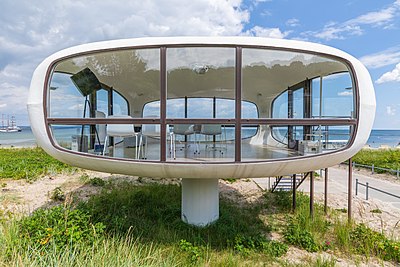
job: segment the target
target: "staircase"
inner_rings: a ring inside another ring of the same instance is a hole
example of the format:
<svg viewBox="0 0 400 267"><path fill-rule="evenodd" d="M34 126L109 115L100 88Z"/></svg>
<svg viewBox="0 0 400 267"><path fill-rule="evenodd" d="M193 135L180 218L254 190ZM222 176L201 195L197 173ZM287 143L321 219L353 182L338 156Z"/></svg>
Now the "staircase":
<svg viewBox="0 0 400 267"><path fill-rule="evenodd" d="M281 176L275 177L275 181L271 189L272 192L277 191L292 191L293 183L293 177L289 175L285 175L287 176ZM300 186L305 179L309 176L309 173L303 173L301 174L296 174L296 189Z"/></svg>

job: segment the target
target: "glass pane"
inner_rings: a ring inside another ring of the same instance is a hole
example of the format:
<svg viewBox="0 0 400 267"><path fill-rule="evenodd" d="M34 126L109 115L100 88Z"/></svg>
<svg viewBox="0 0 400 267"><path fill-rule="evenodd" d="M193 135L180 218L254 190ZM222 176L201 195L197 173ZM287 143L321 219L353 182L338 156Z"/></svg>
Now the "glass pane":
<svg viewBox="0 0 400 267"><path fill-rule="evenodd" d="M338 73L322 77L322 88L321 85L321 78L313 78L312 85L313 112L312 110L313 117L330 118L352 118L354 115L354 104L353 89L351 77L347 71L342 73ZM321 93L322 95L322 101L321 98Z"/></svg>
<svg viewBox="0 0 400 267"><path fill-rule="evenodd" d="M275 118L288 118L289 111L288 110L288 93L286 90L285 92L279 95L273 102L272 117Z"/></svg>
<svg viewBox="0 0 400 267"><path fill-rule="evenodd" d="M98 90L96 95L97 97L97 102L96 100L97 106L97 111L102 113L106 115L107 114L108 116L109 104L109 91L103 89L99 89L101 90ZM98 117L97 115L96 117Z"/></svg>
<svg viewBox="0 0 400 267"><path fill-rule="evenodd" d="M113 106L112 104L113 111L113 115L128 115L129 113L127 100L114 90L113 91Z"/></svg>
<svg viewBox="0 0 400 267"><path fill-rule="evenodd" d="M311 155L324 153L344 148L350 140L352 133L352 126L283 126L273 127L261 124L256 126L251 125L258 130L252 138L242 138L242 161L259 161L294 157ZM248 125L242 125L242 136L246 133Z"/></svg>
<svg viewBox="0 0 400 267"><path fill-rule="evenodd" d="M187 97L188 101L187 112L188 118L213 118L213 98L220 99L229 99L234 100L235 96L235 49L231 48L210 48L205 47L201 48L169 48L167 52L167 94L168 100L173 99L183 99ZM173 117L176 113L169 110L174 108L167 104L167 115ZM227 116L227 113L220 109L216 114L216 119L220 116Z"/></svg>
<svg viewBox="0 0 400 267"><path fill-rule="evenodd" d="M290 88L292 88L300 83L304 83L321 76L326 78L326 87L329 92L327 96L326 109L328 109L328 97L336 96L335 101L331 102L329 108L334 109L324 112L337 116L341 116L343 112L339 110L343 107L335 103L341 100L337 97L348 95L348 91L342 91L346 88L352 88L352 82L346 65L341 62L320 56L311 54L296 52L262 49L244 48L242 58L242 100L255 103L257 107L260 118L304 118L305 108L310 106L312 103L303 103L301 94L305 91L295 91L293 97L295 113L291 117L288 113L287 102L291 100L285 92ZM336 78L333 82L331 77L342 72L347 73L347 83ZM353 107L353 103L346 100L345 108L346 112ZM248 115L242 108L242 117L246 120Z"/></svg>
<svg viewBox="0 0 400 267"><path fill-rule="evenodd" d="M51 125L51 129L54 139L59 146L72 151L97 155L100 157L107 157L122 158L136 160L151 160L156 161L160 160L160 135L159 133L160 125L144 125L120 124L98 124L96 125Z"/></svg>
<svg viewBox="0 0 400 267"><path fill-rule="evenodd" d="M257 119L259 116L257 107L255 103L248 102L246 101L242 101L242 118L251 119Z"/></svg>
<svg viewBox="0 0 400 267"><path fill-rule="evenodd" d="M187 118L213 118L213 99L209 98L188 98L187 103Z"/></svg>
<svg viewBox="0 0 400 267"><path fill-rule="evenodd" d="M234 153L235 149L235 129L234 125L208 124L175 124L169 126L170 133L167 137L169 155L167 155L167 160L180 161L191 161L200 163L208 161L234 161L235 155Z"/></svg>
<svg viewBox="0 0 400 267"><path fill-rule="evenodd" d="M216 118L235 118L235 100L229 99L216 99Z"/></svg>
<svg viewBox="0 0 400 267"><path fill-rule="evenodd" d="M125 115L130 114L132 117L139 118L143 116L142 112L145 104L149 102L160 100L160 63L159 49L141 49L137 50L128 50L93 53L89 55L76 57L60 61L55 67L50 83L49 98L49 113L51 117L59 117L82 118L95 117L96 111L100 111L108 115L108 108L112 109L112 114L117 115ZM112 91L112 103L109 103L106 91ZM153 111L154 117L160 117L160 110Z"/></svg>
<svg viewBox="0 0 400 267"><path fill-rule="evenodd" d="M293 111L292 118L304 118L304 90L305 89L301 88L294 91L293 92Z"/></svg>
<svg viewBox="0 0 400 267"><path fill-rule="evenodd" d="M159 161L160 159L161 137L161 126L158 124L143 124L141 127L142 145L140 159L145 160L152 160Z"/></svg>
<svg viewBox="0 0 400 267"><path fill-rule="evenodd" d="M49 93L50 95L50 102L48 105L48 113L50 117L54 117L65 118L65 117L78 118L89 117L89 108L87 108L84 115L84 107L87 103L84 96L78 91L76 87L73 83L71 79L71 74L63 73L54 73L51 80Z"/></svg>

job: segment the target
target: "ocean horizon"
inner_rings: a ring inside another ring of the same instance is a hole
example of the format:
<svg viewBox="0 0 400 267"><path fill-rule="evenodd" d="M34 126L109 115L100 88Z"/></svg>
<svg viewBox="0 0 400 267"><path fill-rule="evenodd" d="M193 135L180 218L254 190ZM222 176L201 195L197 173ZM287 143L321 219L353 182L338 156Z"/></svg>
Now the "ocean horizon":
<svg viewBox="0 0 400 267"><path fill-rule="evenodd" d="M20 126L22 130L21 132L11 133L0 133L0 146L32 147L36 145L36 141L30 126ZM400 130L394 130L373 129L366 144L373 148L378 148L383 145L391 147L397 147L400 143ZM70 135L72 131L77 131L73 128L68 130L65 134ZM339 139L340 134L334 138Z"/></svg>

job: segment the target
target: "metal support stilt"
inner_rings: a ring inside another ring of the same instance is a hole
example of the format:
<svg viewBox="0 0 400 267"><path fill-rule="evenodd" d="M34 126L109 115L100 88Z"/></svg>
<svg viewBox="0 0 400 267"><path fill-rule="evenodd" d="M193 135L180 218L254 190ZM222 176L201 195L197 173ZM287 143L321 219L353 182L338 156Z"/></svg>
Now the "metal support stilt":
<svg viewBox="0 0 400 267"><path fill-rule="evenodd" d="M349 162L348 177L348 222L350 223L352 219L352 171L353 169L352 158L350 158L348 164Z"/></svg>
<svg viewBox="0 0 400 267"><path fill-rule="evenodd" d="M313 218L314 216L314 171L311 171L310 174L310 217Z"/></svg>
<svg viewBox="0 0 400 267"><path fill-rule="evenodd" d="M293 174L292 177L292 194L293 192L292 201L292 211L294 212L296 209L296 191L297 187L296 180L296 174Z"/></svg>
<svg viewBox="0 0 400 267"><path fill-rule="evenodd" d="M327 213L327 208L328 192L328 168L325 168L325 181L324 188L325 186L324 195L324 212L326 216Z"/></svg>

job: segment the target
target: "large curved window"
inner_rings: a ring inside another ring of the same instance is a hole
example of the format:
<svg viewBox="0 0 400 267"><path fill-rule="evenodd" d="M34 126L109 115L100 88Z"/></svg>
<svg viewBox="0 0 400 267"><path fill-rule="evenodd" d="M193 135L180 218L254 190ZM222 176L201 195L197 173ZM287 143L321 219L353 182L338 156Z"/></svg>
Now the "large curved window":
<svg viewBox="0 0 400 267"><path fill-rule="evenodd" d="M233 46L169 46L134 49L130 48L112 51L94 52L61 60L54 64L47 90L47 121L54 143L64 149L93 156L142 161L203 163L208 162L241 162L278 160L330 152L346 147L353 138L357 121L356 90L351 71L346 63L336 58L304 52L274 49Z"/></svg>

